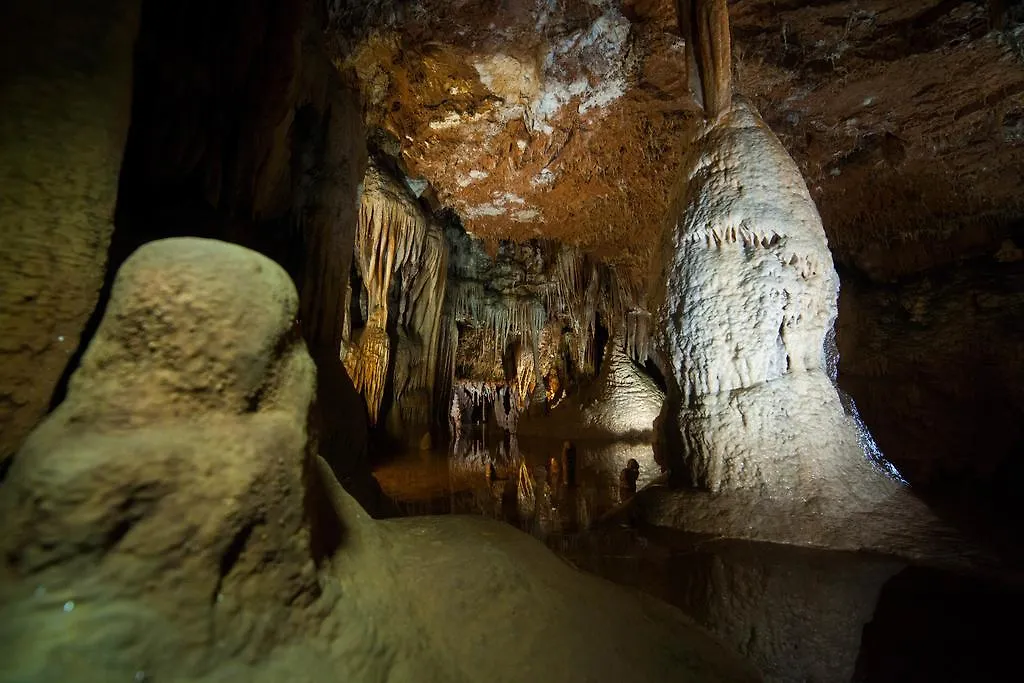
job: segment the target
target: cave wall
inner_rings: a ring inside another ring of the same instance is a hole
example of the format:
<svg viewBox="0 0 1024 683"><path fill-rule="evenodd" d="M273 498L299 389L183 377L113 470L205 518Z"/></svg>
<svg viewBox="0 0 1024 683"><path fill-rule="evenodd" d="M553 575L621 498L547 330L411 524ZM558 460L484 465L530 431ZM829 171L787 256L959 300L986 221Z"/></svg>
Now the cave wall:
<svg viewBox="0 0 1024 683"><path fill-rule="evenodd" d="M1024 431L1020 408L1024 405L1024 351L1024 265L1020 261L1001 263L991 258L929 271L891 283L876 283L855 272L844 275L837 339L841 356L840 382L853 396L881 449L912 483L926 490L958 495L973 491L987 492L1010 501L1018 495L1012 482L1021 480Z"/></svg>
<svg viewBox="0 0 1024 683"><path fill-rule="evenodd" d="M320 450L342 479L359 470L365 454L365 413L338 357L346 315L345 294L351 264L359 186L367 158L358 93L332 63L324 40L325 10L317 1L262 0L255 2L233 0L226 2L147 3L143 6L136 57L136 88L118 202L109 274L142 243L170 236L203 236L241 244L273 258L291 275L300 293L299 325L318 369L318 400L313 419Z"/></svg>
<svg viewBox="0 0 1024 683"><path fill-rule="evenodd" d="M128 127L132 92L132 51L138 26L139 0L68 0L46 3L16 0L0 5L0 275L0 463L7 459L47 409L52 393L96 303L100 290L111 236L118 175Z"/></svg>

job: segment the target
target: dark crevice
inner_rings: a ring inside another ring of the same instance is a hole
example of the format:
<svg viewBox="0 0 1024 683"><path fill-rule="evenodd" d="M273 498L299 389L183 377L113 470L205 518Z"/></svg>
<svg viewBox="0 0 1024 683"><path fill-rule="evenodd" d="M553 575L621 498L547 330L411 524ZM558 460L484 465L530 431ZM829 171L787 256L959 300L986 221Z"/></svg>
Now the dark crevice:
<svg viewBox="0 0 1024 683"><path fill-rule="evenodd" d="M0 459L0 486L5 481L10 471L15 459L15 455L10 455L12 456Z"/></svg>
<svg viewBox="0 0 1024 683"><path fill-rule="evenodd" d="M211 603L215 603L220 592L224 581L234 568L239 560L255 528L262 521L257 519L247 522L236 534L222 555L219 568L218 577L214 591L211 597Z"/></svg>
<svg viewBox="0 0 1024 683"><path fill-rule="evenodd" d="M656 363L652 358L648 357L640 368L658 387L663 393L667 393L667 383L664 375Z"/></svg>

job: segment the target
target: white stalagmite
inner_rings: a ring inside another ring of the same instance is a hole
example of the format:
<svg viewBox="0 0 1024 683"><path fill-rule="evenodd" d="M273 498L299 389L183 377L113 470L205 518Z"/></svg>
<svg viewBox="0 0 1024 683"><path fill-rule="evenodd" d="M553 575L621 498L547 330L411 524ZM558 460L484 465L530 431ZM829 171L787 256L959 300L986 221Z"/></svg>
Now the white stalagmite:
<svg viewBox="0 0 1024 683"><path fill-rule="evenodd" d="M685 186L680 213L672 230L658 340L673 373L681 405L678 423L691 476L696 485L712 490L752 490L771 497L809 497L831 487L869 498L892 491L894 484L877 474L864 457L854 422L845 414L836 390L826 373L823 346L837 315L838 280L818 213L796 164L750 105L737 100L731 110L706 127L683 166Z"/></svg>
<svg viewBox="0 0 1024 683"><path fill-rule="evenodd" d="M565 438L638 438L649 439L655 428L655 422L662 410L665 396L655 382L641 371L626 353L625 332L620 328L607 343L599 375L594 382L563 401L547 415L533 419L529 416L520 423L519 434L556 434Z"/></svg>

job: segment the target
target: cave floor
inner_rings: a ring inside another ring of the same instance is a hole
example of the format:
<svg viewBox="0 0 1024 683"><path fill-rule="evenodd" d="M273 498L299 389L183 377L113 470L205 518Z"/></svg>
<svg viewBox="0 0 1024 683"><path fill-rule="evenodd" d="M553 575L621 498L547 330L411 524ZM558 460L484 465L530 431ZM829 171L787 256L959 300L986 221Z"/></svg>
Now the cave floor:
<svg viewBox="0 0 1024 683"><path fill-rule="evenodd" d="M535 536L569 564L621 585L629 586L673 604L757 665L769 681L884 683L890 681L1020 681L1015 661L1016 631L1005 626L1024 608L1024 584L1016 580L966 575L882 555L815 549L684 533L663 528L602 521L629 499L630 491L620 488L620 473L630 458L640 463L640 488L660 475L651 443L577 442L578 473L574 485L566 485L564 471L549 475L551 459L559 463L564 441L554 438L508 439L478 428L468 430L446 450L411 450L389 454L374 471L397 516L472 515L501 520Z"/></svg>

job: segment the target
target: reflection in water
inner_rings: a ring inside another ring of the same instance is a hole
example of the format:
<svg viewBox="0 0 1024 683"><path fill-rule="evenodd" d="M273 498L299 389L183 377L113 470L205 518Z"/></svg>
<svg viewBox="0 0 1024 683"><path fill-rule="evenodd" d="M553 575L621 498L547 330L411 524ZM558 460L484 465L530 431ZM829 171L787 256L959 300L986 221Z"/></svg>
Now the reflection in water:
<svg viewBox="0 0 1024 683"><path fill-rule="evenodd" d="M694 535L665 529L591 524L627 500L634 490L656 481L661 474L650 443L569 443L556 439L494 438L480 428L464 432L448 452L414 452L397 455L375 472L402 515L475 514L506 521L541 539L555 552L582 569L648 593L677 606L761 668L768 682L825 683L856 680L860 683L969 680L960 675L969 670L986 671L985 681L1019 680L992 675L1001 668L1015 673L1014 648L980 648L975 633L985 633L989 641L1003 643L989 634L1001 632L1000 606L1006 603L1024 607L1022 589L983 581L972 595L988 596L972 609L964 608L942 621L929 606L943 603L933 575L905 569L903 560L861 553L829 551ZM941 632L941 650L957 654L957 665L933 666L929 637ZM962 585L963 578L938 571L948 585ZM907 630L919 631L918 644Z"/></svg>
<svg viewBox="0 0 1024 683"><path fill-rule="evenodd" d="M463 431L453 443L448 452L409 452L397 455L374 471L385 493L393 499L402 515L443 514L475 514L506 521L544 540L555 540L567 534L576 534L588 528L592 522L622 503L636 491L659 477L661 470L655 461L652 444L612 442L576 443L538 438L522 439L500 432L501 437L493 439L481 428Z"/></svg>

